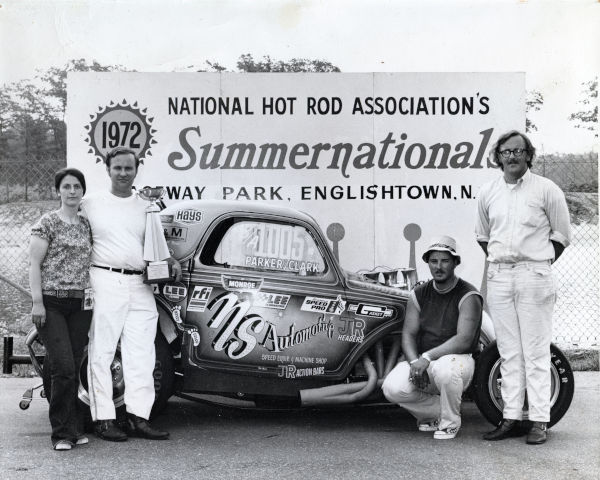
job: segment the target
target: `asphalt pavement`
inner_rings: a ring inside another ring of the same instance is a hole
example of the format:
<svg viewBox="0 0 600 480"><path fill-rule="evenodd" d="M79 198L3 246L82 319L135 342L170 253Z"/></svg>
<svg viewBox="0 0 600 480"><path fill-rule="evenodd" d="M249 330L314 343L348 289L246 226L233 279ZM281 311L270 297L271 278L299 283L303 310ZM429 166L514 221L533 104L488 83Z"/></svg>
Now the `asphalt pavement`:
<svg viewBox="0 0 600 480"><path fill-rule="evenodd" d="M25 412L18 407L24 389L37 383L38 379L0 377L0 478L4 480L23 479L143 479L349 479L514 479L551 480L600 478L600 372L575 372L576 390L573 402L565 417L549 431L549 441L543 446L526 446L523 437L494 442L482 441L481 435L491 428L471 401L463 403L463 427L455 440L434 440L431 433L419 433L410 415L396 407L376 408L344 408L279 412L239 410L210 406L176 398L171 399L166 412L155 420L156 426L170 431L171 439L167 441L130 440L121 444L105 442L90 435L90 443L67 452L56 452L51 449L46 400L37 398Z"/></svg>

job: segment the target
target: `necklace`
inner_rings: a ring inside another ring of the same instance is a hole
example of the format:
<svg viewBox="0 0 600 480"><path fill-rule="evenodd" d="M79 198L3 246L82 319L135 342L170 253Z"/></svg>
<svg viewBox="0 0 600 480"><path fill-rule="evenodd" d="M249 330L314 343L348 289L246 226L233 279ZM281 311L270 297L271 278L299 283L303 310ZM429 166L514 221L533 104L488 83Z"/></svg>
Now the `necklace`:
<svg viewBox="0 0 600 480"><path fill-rule="evenodd" d="M458 282L458 277L454 277L454 278L449 286L445 288L439 288L439 287L435 281L434 282L434 287L437 292L442 294L446 293L454 288Z"/></svg>

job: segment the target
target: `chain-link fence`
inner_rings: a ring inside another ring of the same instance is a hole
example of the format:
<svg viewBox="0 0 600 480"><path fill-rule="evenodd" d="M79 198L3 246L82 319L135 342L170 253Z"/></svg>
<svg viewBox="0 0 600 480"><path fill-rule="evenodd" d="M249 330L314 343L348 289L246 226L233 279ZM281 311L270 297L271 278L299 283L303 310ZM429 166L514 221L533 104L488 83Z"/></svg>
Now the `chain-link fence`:
<svg viewBox="0 0 600 480"><path fill-rule="evenodd" d="M598 288L600 266L598 224L598 154L582 155L543 156L536 159L533 171L550 178L565 191L571 215L573 234L572 244L553 267L558 283L558 296L554 318L554 340L563 347L600 347L599 296ZM0 162L0 274L27 288L27 248L31 225L44 213L58 207L53 184L54 172L65 165L65 160L31 159L27 162ZM30 323L28 317L30 303L11 286L0 280L0 335L25 333Z"/></svg>
<svg viewBox="0 0 600 480"><path fill-rule="evenodd" d="M30 157L26 162L0 161L0 204L20 202L29 202L39 200L49 200L56 199L54 184L54 175L57 170L66 166L66 161L63 159L59 159L39 157Z"/></svg>
<svg viewBox="0 0 600 480"><path fill-rule="evenodd" d="M554 317L554 342L571 347L600 347L599 273L600 264L598 220L598 155L593 153L583 155L547 155L537 158L531 170L535 173L548 177L561 187L565 193L570 210L572 229L572 243L554 265L553 270L557 280L558 294Z"/></svg>
<svg viewBox="0 0 600 480"><path fill-rule="evenodd" d="M60 160L48 158L29 158L27 162L0 161L0 331L0 336L9 335L18 337L26 333L31 324L29 317L31 306L30 300L17 290L1 279L5 277L11 281L28 289L28 264L27 251L31 227L43 213L57 208L59 204L54 189L54 173L66 164L64 159Z"/></svg>

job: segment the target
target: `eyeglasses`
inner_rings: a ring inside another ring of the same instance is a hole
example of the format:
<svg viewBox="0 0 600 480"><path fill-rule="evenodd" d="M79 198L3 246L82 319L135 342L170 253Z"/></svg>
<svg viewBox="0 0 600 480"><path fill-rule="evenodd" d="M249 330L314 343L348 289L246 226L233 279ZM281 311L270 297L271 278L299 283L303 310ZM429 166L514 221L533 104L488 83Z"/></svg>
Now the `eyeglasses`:
<svg viewBox="0 0 600 480"><path fill-rule="evenodd" d="M503 150L499 152L502 157L506 159L510 158L511 153L513 154L515 158L520 158L526 151L527 153L527 149L517 148L516 148L512 150L508 149Z"/></svg>

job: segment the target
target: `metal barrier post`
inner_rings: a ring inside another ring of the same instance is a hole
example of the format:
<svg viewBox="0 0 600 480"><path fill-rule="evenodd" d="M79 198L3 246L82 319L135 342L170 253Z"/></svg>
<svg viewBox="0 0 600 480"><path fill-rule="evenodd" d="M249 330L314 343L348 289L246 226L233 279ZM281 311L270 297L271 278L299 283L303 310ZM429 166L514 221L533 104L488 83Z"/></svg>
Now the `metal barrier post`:
<svg viewBox="0 0 600 480"><path fill-rule="evenodd" d="M13 355L13 337L3 337L3 344L4 348L3 355L3 374L12 374L12 369L13 365L32 364L31 359L28 355Z"/></svg>

